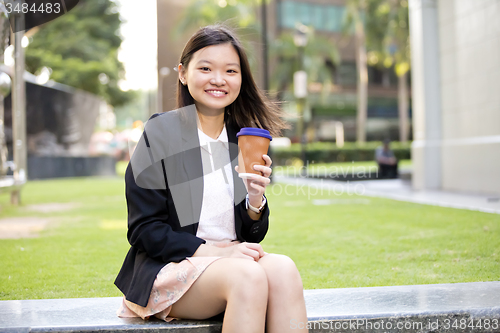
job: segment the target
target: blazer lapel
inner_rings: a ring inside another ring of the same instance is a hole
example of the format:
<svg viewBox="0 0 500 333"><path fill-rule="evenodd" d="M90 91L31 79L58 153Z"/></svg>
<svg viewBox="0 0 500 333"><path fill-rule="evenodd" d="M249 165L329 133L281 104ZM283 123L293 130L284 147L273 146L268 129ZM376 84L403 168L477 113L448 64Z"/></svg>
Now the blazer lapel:
<svg viewBox="0 0 500 333"><path fill-rule="evenodd" d="M189 197L191 201L190 205L192 214L191 229L194 235L196 234L200 218L203 194L203 172L201 156L201 150L199 144L196 109L195 109L193 104L193 110L189 109L184 112L185 117L181 121L182 153L182 161L186 179L189 185L185 187L189 193ZM185 206L190 207L187 204Z"/></svg>
<svg viewBox="0 0 500 333"><path fill-rule="evenodd" d="M231 165L233 175L233 179L234 191L233 190L234 205L235 207L241 203L246 197L247 191L242 179L238 175L234 167L238 165L238 157L239 151L238 144L238 140L236 136L237 130L234 126L226 126L228 136L229 146ZM241 220L235 217L235 226L236 230L240 230L242 226L241 224ZM236 215L236 209L235 212Z"/></svg>

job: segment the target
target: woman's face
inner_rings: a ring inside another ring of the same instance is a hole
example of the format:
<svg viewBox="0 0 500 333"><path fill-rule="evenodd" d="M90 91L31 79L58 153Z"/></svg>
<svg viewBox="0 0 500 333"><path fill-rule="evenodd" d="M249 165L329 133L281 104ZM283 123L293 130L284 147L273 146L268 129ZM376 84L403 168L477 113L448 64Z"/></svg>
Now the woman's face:
<svg viewBox="0 0 500 333"><path fill-rule="evenodd" d="M195 101L195 104L199 112L207 112L211 114L224 112L225 107L229 105L238 97L242 81L239 56L233 46L229 43L225 43L206 47L195 52L192 57L187 69L180 64L179 67L179 79L185 83L191 95Z"/></svg>

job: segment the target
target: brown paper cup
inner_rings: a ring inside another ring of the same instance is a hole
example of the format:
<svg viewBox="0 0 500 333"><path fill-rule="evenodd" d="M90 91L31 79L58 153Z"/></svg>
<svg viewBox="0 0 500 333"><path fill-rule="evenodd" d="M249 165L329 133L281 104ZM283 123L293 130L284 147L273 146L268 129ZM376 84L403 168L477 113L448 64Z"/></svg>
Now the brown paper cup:
<svg viewBox="0 0 500 333"><path fill-rule="evenodd" d="M261 172L253 169L253 165L265 165L265 161L262 157L262 155L267 154L271 140L269 139L270 135L263 134L269 137L254 135L250 135L244 134L244 131L241 131L238 135L238 144L239 148L238 163L238 168L240 176L244 176L241 174L251 174L262 175ZM264 132L270 133L266 131Z"/></svg>

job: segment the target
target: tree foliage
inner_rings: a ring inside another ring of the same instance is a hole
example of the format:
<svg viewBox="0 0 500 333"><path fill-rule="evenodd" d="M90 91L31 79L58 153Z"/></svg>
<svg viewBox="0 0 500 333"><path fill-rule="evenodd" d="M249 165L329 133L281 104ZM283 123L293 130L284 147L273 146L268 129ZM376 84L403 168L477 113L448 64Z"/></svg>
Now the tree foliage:
<svg viewBox="0 0 500 333"><path fill-rule="evenodd" d="M399 76L406 74L410 68L410 53L408 1L404 0L370 0L368 3L368 11L369 15L366 21L368 59L369 64L373 66L382 66L388 68L394 66L395 73Z"/></svg>
<svg viewBox="0 0 500 333"><path fill-rule="evenodd" d="M110 105L117 106L125 104L135 96L132 92L125 92L119 89L118 81L123 78L124 72L123 64L118 59L118 50L122 41L119 31L121 22L119 16L117 5L110 0L83 0L72 10L63 16L34 29L38 29L32 36L29 45L26 50L26 70L36 75L45 67L50 68L52 80L102 96Z"/></svg>
<svg viewBox="0 0 500 333"><path fill-rule="evenodd" d="M382 68L393 68L398 77L398 102L400 121L401 140L405 141L407 137L407 112L408 98L406 84L406 77L410 67L410 53L408 11L408 0L347 0L346 13L343 24L343 29L346 34L354 32L357 44L357 58L358 78L357 83L358 87L357 136L360 142L364 141L365 131L367 100L368 96L367 91L368 80L367 75L367 65Z"/></svg>
<svg viewBox="0 0 500 333"><path fill-rule="evenodd" d="M233 29L240 38L240 40L247 53L250 66L253 72L257 71L258 64L256 58L255 47L252 41L259 40L262 33L262 27L256 16L256 12L263 1L268 5L270 0L190 0L179 20L171 33L172 39L186 38L185 33L191 33L203 26L219 23L224 23Z"/></svg>
<svg viewBox="0 0 500 333"><path fill-rule="evenodd" d="M185 10L181 20L174 31L174 37L179 37L185 31L190 29L208 25L223 21L238 27L241 33L254 33L259 30L259 26L255 16L255 9L263 2L260 0L229 0L228 2L224 0L191 0Z"/></svg>
<svg viewBox="0 0 500 333"><path fill-rule="evenodd" d="M251 35L254 39L262 34L262 24L257 20L256 13L264 1L268 5L270 0L191 0L173 31L172 38L180 38L187 31L218 22L224 22L236 29L246 50L252 52L254 48L248 38ZM332 83L332 73L325 63L326 58L337 65L340 58L337 50L331 41L327 39L314 34L313 28L309 27L310 31L309 42L305 49L304 58L305 68L309 75L308 82L323 82L325 94ZM293 33L283 33L280 37L269 43L270 55L280 58L277 68L273 71L271 79L271 90L282 90L288 88L293 81L293 73L298 69L297 64L298 50L293 41ZM257 65L255 55L249 57L250 65L255 72Z"/></svg>
<svg viewBox="0 0 500 333"><path fill-rule="evenodd" d="M328 67L327 62L328 61L337 66L340 62L340 56L338 50L333 42L327 38L316 34L313 27L308 27L308 42L304 49L304 69L307 73L308 77L308 82L318 82L322 83L322 101L325 101L333 83L333 73L332 68ZM272 74L271 81L271 89L280 91L291 86L293 82L293 74L300 69L298 62L299 49L294 42L293 32L284 32L270 45L270 51L271 55L277 57L279 60Z"/></svg>

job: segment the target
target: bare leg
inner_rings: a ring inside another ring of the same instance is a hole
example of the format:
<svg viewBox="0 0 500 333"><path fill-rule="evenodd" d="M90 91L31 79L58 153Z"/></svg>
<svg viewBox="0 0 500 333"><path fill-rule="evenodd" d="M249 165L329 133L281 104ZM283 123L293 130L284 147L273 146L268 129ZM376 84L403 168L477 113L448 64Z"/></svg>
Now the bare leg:
<svg viewBox="0 0 500 333"><path fill-rule="evenodd" d="M274 254L268 254L261 258L258 263L264 268L268 279L269 291L269 295L266 322L266 330L268 333L303 332L308 332L307 327L307 316L304 297L302 280L293 260L284 255Z"/></svg>
<svg viewBox="0 0 500 333"><path fill-rule="evenodd" d="M268 292L267 278L264 269L256 262L250 260L238 258L221 258L211 264L200 276L187 292L173 305L169 316L177 317L185 319L206 319L218 314L225 310L222 333L264 333Z"/></svg>

